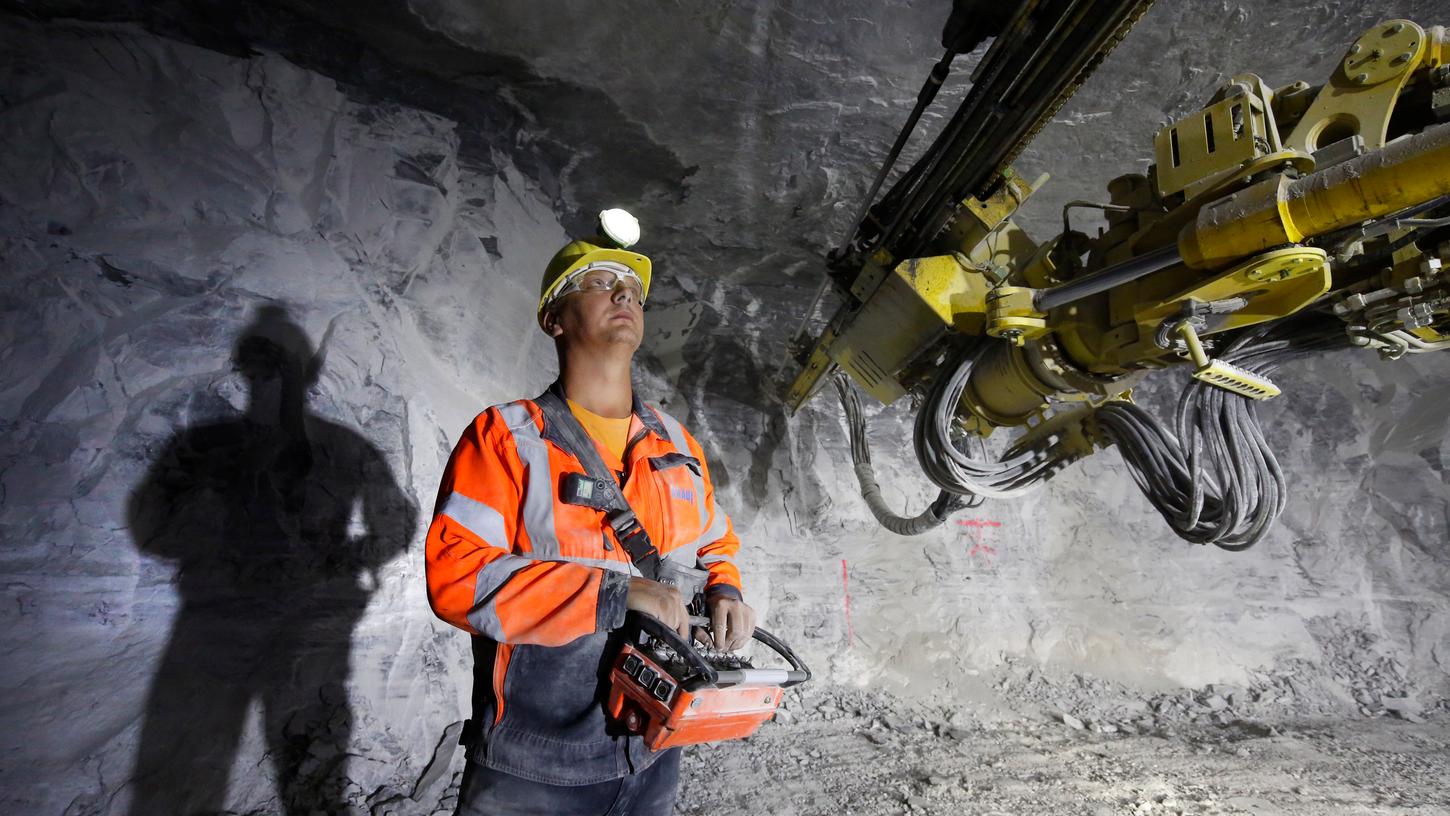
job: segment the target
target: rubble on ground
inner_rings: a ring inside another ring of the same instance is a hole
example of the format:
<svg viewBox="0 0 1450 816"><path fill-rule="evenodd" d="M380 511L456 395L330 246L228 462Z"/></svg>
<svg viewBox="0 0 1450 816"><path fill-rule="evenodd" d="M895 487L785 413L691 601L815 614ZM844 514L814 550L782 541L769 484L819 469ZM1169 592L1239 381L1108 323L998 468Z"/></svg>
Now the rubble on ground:
<svg viewBox="0 0 1450 816"><path fill-rule="evenodd" d="M1090 813L1095 814L1313 816L1326 813L1399 814L1442 813L1450 804L1450 725L1443 700L1418 724L1385 717L1318 719L1283 694L1268 704L1271 689L1293 688L1277 679L1246 687L1214 686L1132 700L1123 688L1079 676L1056 680L1010 667L1001 676L1002 705L976 715L960 707L894 696L883 691L821 685L788 692L782 714L749 740L690 747L686 752L677 812L685 814L768 813L792 816L833 815ZM1079 714L1044 708L1071 700ZM1251 711L1286 715L1276 719L1254 719Z"/></svg>

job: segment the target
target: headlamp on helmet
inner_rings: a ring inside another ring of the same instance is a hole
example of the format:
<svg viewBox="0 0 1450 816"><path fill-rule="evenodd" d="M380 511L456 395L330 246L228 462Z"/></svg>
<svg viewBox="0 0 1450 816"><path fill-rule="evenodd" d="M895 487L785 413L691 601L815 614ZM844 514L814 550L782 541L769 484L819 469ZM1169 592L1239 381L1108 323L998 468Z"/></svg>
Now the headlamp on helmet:
<svg viewBox="0 0 1450 816"><path fill-rule="evenodd" d="M598 217L598 230L601 236L608 239L621 249L626 249L638 242L641 233L638 220L631 214L625 210L617 208L602 210Z"/></svg>
<svg viewBox="0 0 1450 816"><path fill-rule="evenodd" d="M637 280L639 284L639 300L642 305L649 292L652 267L648 257L626 249L640 240L639 222L625 210L615 208L602 211L597 220L597 235L588 239L571 241L558 251L550 262L541 281L540 298L537 313L540 319L547 308L565 294L579 290L579 284L589 272L599 269L616 270L615 286L622 279Z"/></svg>

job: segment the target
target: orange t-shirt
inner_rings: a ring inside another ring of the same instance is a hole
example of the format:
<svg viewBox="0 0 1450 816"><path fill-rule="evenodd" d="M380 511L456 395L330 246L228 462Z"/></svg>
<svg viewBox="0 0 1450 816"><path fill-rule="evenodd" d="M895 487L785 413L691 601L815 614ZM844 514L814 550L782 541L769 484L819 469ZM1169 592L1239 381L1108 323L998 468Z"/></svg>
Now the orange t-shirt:
<svg viewBox="0 0 1450 816"><path fill-rule="evenodd" d="M571 400L567 402L573 414L591 438L604 448L605 464L615 471L621 471L624 467L622 459L628 442L628 435L631 423L631 417L615 418L604 417L589 411Z"/></svg>

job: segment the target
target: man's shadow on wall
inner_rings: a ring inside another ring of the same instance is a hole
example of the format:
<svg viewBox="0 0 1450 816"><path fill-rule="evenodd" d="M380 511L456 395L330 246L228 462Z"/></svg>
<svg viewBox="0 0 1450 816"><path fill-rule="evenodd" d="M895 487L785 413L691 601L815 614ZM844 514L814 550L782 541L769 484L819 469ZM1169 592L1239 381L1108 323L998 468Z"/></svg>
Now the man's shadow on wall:
<svg viewBox="0 0 1450 816"><path fill-rule="evenodd" d="M227 784L249 709L257 703L282 806L288 815L343 812L344 768L353 720L346 693L352 635L384 564L406 548L416 517L416 506L399 488L383 456L357 432L307 413L306 393L320 372L321 356L282 307L261 308L235 346L232 363L249 387L247 411L236 418L185 429L172 438L130 500L130 528L140 551L174 561L181 604L148 699L134 778L133 816L222 812L225 808Z"/></svg>

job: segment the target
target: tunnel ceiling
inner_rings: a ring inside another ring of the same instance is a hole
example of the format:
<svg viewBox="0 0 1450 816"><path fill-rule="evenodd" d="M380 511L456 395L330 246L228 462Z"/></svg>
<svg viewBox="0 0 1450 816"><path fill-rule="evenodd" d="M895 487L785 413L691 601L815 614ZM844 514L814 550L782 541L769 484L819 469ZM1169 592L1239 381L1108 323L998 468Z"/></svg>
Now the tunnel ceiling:
<svg viewBox="0 0 1450 816"><path fill-rule="evenodd" d="M712 398L735 406L742 416L776 411L782 382L791 375L785 348L821 281L824 255L839 242L939 51L940 30L951 5L945 0L893 3L888 15L876 1L663 3L645 0L479 3L462 0L384 0L357 5L298 0L241 3L56 0L18 4L27 16L140 25L155 33L228 54L273 53L337 81L341 91L359 100L415 108L440 116L456 130L462 169L477 176L517 167L549 200L559 223L578 234L604 206L626 206L641 218L644 236L639 248L654 257L657 271L642 362L692 402ZM1398 16L1436 23L1438 1L1157 3L1017 160L1027 178L1052 177L1021 211L1018 219L1041 241L1056 233L1065 201L1105 199L1105 184L1118 174L1147 170L1155 130L1202 104L1217 86L1238 72L1256 71L1272 84L1324 80L1348 43L1377 20ZM902 167L929 142L962 97L981 50L962 57L907 149ZM535 261L511 262L510 273L530 286L553 246L538 246ZM811 316L821 322L835 305L829 296ZM429 156L409 158L426 182Z"/></svg>
<svg viewBox="0 0 1450 816"><path fill-rule="evenodd" d="M657 272L643 362L693 405L713 399L709 411L737 411L741 424L777 410L788 341L821 282L824 254L838 243L939 51L940 30L951 5L945 0L892 3L889 15L871 0L734 3L638 0L480 3L463 0L389 0L352 5L299 0L242 3L57 0L20 5L29 16L140 24L155 33L233 55L270 51L334 79L353 98L422 109L455 123L464 170L485 175L505 165L517 167L548 197L561 224L580 233L602 206L627 206L643 221L641 249L654 257ZM1157 3L1026 150L1016 165L1027 178L1052 177L1020 212L1020 221L1041 241L1057 232L1062 204L1073 199L1103 200L1108 179L1148 168L1154 131L1204 102L1216 86L1238 72L1255 71L1273 84L1323 81L1354 37L1378 20L1398 16L1438 23L1437 1ZM924 148L963 96L980 51L963 56L905 152L907 161ZM523 262L513 273L531 286L539 267ZM827 318L835 302L827 297L813 317ZM554 249L539 246L538 266ZM816 404L834 418L834 405Z"/></svg>
<svg viewBox="0 0 1450 816"><path fill-rule="evenodd" d="M513 132L512 144L475 143L472 158L485 166L490 150L512 150L551 196L563 222L580 229L606 203L634 209L644 222L644 248L655 254L666 275L693 292L713 281L752 287L775 303L802 309L819 278L820 260L844 230L940 49L939 34L950 4L944 0L893 3L888 15L876 1L662 3L651 0L477 3L466 0L419 0L342 4L288 0L271 2L115 3L61 1L18 4L32 16L140 22L154 31L232 54L269 49L341 81L352 93L387 98L435 111L470 127ZM1356 34L1377 20L1399 15L1434 23L1436 0L1400 2L1158 3L1018 161L1024 174L1051 173L1052 181L1027 208L1024 219L1037 237L1050 236L1060 204L1075 198L1102 199L1104 184L1115 175L1147 168L1153 131L1202 102L1217 84L1237 72L1254 71L1276 85L1299 79L1321 82ZM906 155L919 151L963 93L979 52L962 57Z"/></svg>
<svg viewBox="0 0 1450 816"><path fill-rule="evenodd" d="M551 196L562 223L580 230L603 205L624 205L637 213L645 226L641 248L653 255L662 274L656 305L710 298L756 317L761 334L750 350L755 366L771 367L819 281L822 257L840 238L940 49L939 38L950 4L944 0L893 3L889 15L871 0L737 3L666 3L649 0L478 3L467 0L384 0L357 5L310 1L163 3L59 0L18 4L28 15L139 23L159 33L232 54L268 49L338 80L349 92L424 108L459 122L467 159L484 168L503 149ZM1024 210L1023 221L1042 240L1052 235L1060 206L1071 199L1101 200L1107 179L1147 168L1153 131L1194 107L1234 72L1255 71L1277 85L1301 78L1321 82L1348 43L1375 20L1400 15L1431 22L1436 1L1400 2L1158 3L1028 149L1017 165L1029 178L1047 172L1053 180ZM922 148L961 96L980 51L961 58L905 157Z"/></svg>

